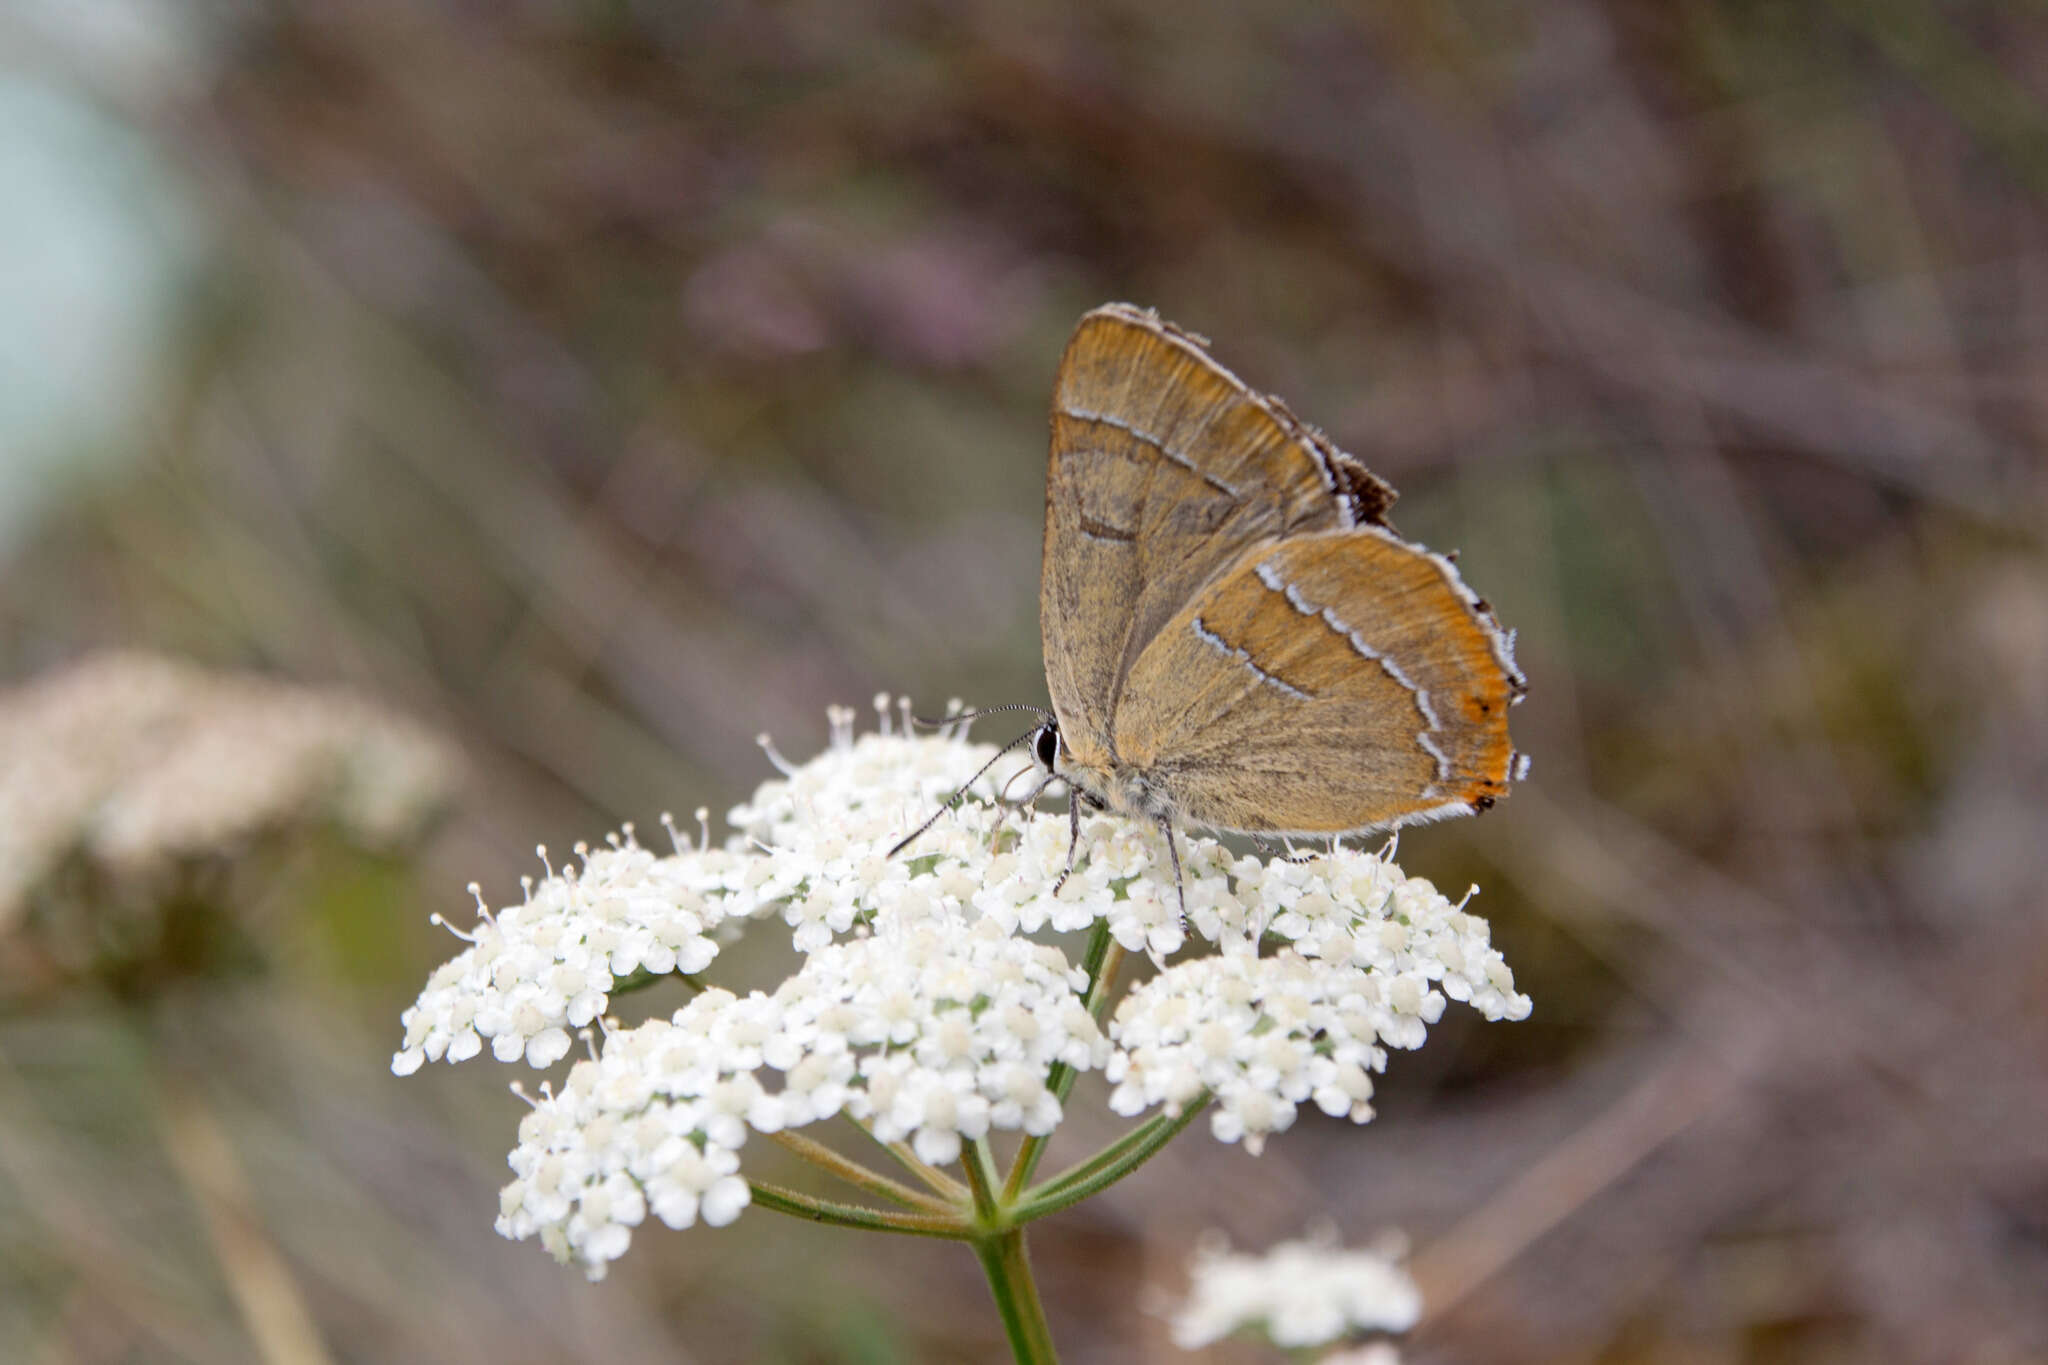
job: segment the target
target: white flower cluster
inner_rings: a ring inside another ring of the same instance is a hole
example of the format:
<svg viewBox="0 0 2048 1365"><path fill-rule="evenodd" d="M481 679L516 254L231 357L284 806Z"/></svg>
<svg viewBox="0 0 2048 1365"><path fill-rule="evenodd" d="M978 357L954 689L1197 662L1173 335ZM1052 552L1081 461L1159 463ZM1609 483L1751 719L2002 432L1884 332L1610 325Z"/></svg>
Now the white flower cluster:
<svg viewBox="0 0 2048 1365"><path fill-rule="evenodd" d="M1062 1111L1046 1080L1056 1062L1083 1071L1103 1066L1110 1046L1081 999L1088 978L1055 948L1012 936L990 919L964 926L888 925L874 937L838 944L816 954L774 994L785 1023L779 1042L793 1060L770 1059L788 1074L785 1096L799 1084L806 1067L839 1080L858 1075L844 1105L883 1141L910 1140L919 1158L937 1165L958 1159L962 1140L982 1137L992 1128L1046 1136L1056 1127ZM825 1117L831 1110L813 1099L801 1111L806 1118Z"/></svg>
<svg viewBox="0 0 2048 1365"><path fill-rule="evenodd" d="M669 1221L728 1221L746 1201L730 1180L745 1132L778 1133L844 1113L939 1165L991 1130L1048 1135L1062 1115L1049 1083L1054 1065L1108 1072L1120 1113L1217 1097L1213 1131L1254 1151L1306 1101L1361 1122L1388 1047L1417 1047L1450 996L1501 1019L1528 1013L1480 921L1378 856L1342 850L1301 862L1235 857L1217 841L1180 835L1187 924L1161 835L1134 822L1099 815L1083 821L1079 863L1068 877L1068 820L996 804L1004 781L1029 771L1026 758L975 777L996 751L958 739L893 733L854 737L849 712L834 711L831 746L814 761L784 771L729 814L737 833L721 848L704 838L657 857L627 834L527 888L524 900L483 918L409 1011L394 1071L480 1054L547 1067L568 1053L574 1029L604 1026L603 1049L526 1120L501 1226L510 1236L543 1235L559 1254L599 1274L649 1210ZM705 992L671 1019L624 1030L605 1023L612 994L624 977L704 971L745 920L782 917L804 964L771 993ZM1127 998L1106 1036L1083 1002L1089 982L1060 951L1024 936L1096 927L1162 965L1194 929L1230 949L1170 966ZM969 779L968 797L898 854L893 846Z"/></svg>
<svg viewBox="0 0 2048 1365"><path fill-rule="evenodd" d="M69 859L81 859L118 889L145 890L160 870L195 859L234 858L260 835L326 826L365 846L385 846L413 835L452 792L459 764L452 750L421 727L348 694L242 674L214 673L178 660L137 652L100 654L0 695L0 929L19 917Z"/></svg>
<svg viewBox="0 0 2048 1365"><path fill-rule="evenodd" d="M994 749L949 738L913 739L886 731L851 739L851 710L834 710L834 743L822 756L766 783L728 818L741 835L772 855L774 869L758 893L781 903L799 951L811 952L856 926L888 918L961 920L988 915L1010 932L1080 931L1103 919L1123 947L1162 959L1186 943L1178 892L1156 831L1130 821L1100 815L1083 821L1080 863L1055 897L1052 888L1067 870L1071 835L1068 822L1031 812L998 814L991 800L1031 765L1024 757L971 785L964 808L943 818L900 855L890 857L893 847L996 754ZM1219 843L1195 839L1183 846L1188 907L1192 914L1229 898L1230 855Z"/></svg>
<svg viewBox="0 0 2048 1365"><path fill-rule="evenodd" d="M1245 915L1255 924L1263 917L1265 934L1290 942L1300 954L1340 966L1360 968L1386 980L1399 1025L1396 1034L1382 1034L1388 1045L1411 1049L1422 1045L1425 1023L1433 1023L1441 1012L1443 996L1467 1004L1490 1020L1521 1020L1531 1012L1531 1000L1515 991L1512 972L1491 943L1488 922L1450 901L1427 879L1409 877L1387 856L1341 847L1311 858L1264 863L1242 858L1232 869Z"/></svg>
<svg viewBox="0 0 2048 1365"><path fill-rule="evenodd" d="M1341 1348L1320 1358L1318 1365L1401 1365L1401 1356L1398 1348L1389 1341L1379 1340L1352 1347Z"/></svg>
<svg viewBox="0 0 2048 1365"><path fill-rule="evenodd" d="M599 1057L577 1064L563 1092L542 1099L523 1123L511 1164L519 1177L504 1192L499 1231L517 1238L539 1233L560 1259L576 1261L595 1277L626 1248L631 1228L650 1210L672 1226L729 1222L748 1201L735 1157L748 1129L771 1134L846 1113L869 1124L880 1141L909 1140L920 1159L939 1165L959 1158L962 1142L999 1129L1047 1135L1062 1117L1059 1102L1045 1082L1054 1063L1092 1070L1107 1061L1109 1045L1079 997L1087 978L1054 948L1009 936L987 920L951 933L932 925L888 926L881 934L822 948L771 995L707 991L671 1018L608 1034Z"/></svg>
<svg viewBox="0 0 2048 1365"><path fill-rule="evenodd" d="M851 709L833 709L831 743L823 754L802 766L789 766L770 750L785 776L767 782L727 817L742 839L766 854L771 868L758 893L778 906L799 952L814 952L856 927L890 919L956 918L982 883L971 870L986 862L996 782L978 773L998 751L947 736L920 739L888 732L886 698L876 698L884 731L853 738ZM898 842L972 778L967 806L943 818L900 856L889 856Z"/></svg>
<svg viewBox="0 0 2048 1365"><path fill-rule="evenodd" d="M696 974L707 968L720 951L717 935L726 922L759 913L766 902L756 893L772 869L767 859L726 849L682 847L673 855L659 857L637 843L629 829L604 849L578 849L582 861L527 887L524 901L492 913L479 897L480 924L466 937L471 945L435 971L418 1001L401 1016L406 1038L391 1064L395 1074L412 1074L427 1060L463 1061L478 1055L487 1039L498 1061L525 1060L537 1069L557 1062L570 1051L573 1029L588 1026L604 1014L617 981L639 972Z"/></svg>
<svg viewBox="0 0 2048 1365"><path fill-rule="evenodd" d="M630 827L602 848L577 847L578 862L524 886L524 900L494 912L478 896L479 924L462 936L471 946L438 969L402 1020L406 1037L391 1066L408 1075L430 1060L466 1061L488 1041L495 1058L547 1068L569 1053L573 1031L603 1017L617 981L638 973L702 973L743 920L780 915L795 927L795 947L813 953L859 924L958 913L980 884L963 872L964 862L985 860L985 837L950 819L925 837L919 862L886 856L901 835L995 755L995 749L947 738L917 739L885 733L853 736L851 710L833 709L831 743L820 757L764 785L729 817L740 833L720 848L705 835L693 845L671 829L676 852L660 856L638 844ZM991 788L985 779L974 788L976 815L986 817Z"/></svg>
<svg viewBox="0 0 2048 1365"><path fill-rule="evenodd" d="M1170 861L1158 830L1126 819L1098 814L1081 821L1081 849L1085 857L1055 896L1050 892L1067 868L1071 831L1066 819L1042 818L1023 821L1013 846L980 862L980 888L972 897L973 908L1015 932L1079 932L1103 920L1113 938L1128 951L1143 951L1158 961L1185 946L1187 935ZM1216 841L1179 835L1189 916L1197 927L1231 896L1229 851Z"/></svg>
<svg viewBox="0 0 2048 1365"><path fill-rule="evenodd" d="M1158 1105L1175 1114L1206 1093L1216 1100L1210 1126L1216 1138L1259 1152L1267 1135L1290 1127L1302 1102L1313 1101L1324 1113L1362 1123L1372 1118L1373 1073L1384 1070L1387 1048L1418 1048L1449 997L1466 1001L1491 1019L1523 1019L1532 1008L1489 940L1486 922L1455 907L1426 880L1408 877L1379 855L1340 848L1304 861L1242 859L1233 867L1234 895L1208 901L1224 909L1190 913L1229 946L1222 954L1182 961L1132 991L1119 1006L1109 1030L1117 1050L1107 1070L1113 1110L1131 1116ZM1260 958L1240 934L1260 923L1287 945Z"/></svg>
<svg viewBox="0 0 2048 1365"><path fill-rule="evenodd" d="M1363 1123L1371 1118L1372 1072L1383 1070L1386 1052L1377 1044L1381 1023L1391 1014L1381 983L1371 975L1322 963L1284 948L1270 958L1235 952L1180 963L1129 993L1116 1012L1110 1030L1117 1049L1105 1074L1115 1086L1109 1104L1118 1114L1135 1115L1157 1105L1175 1115L1206 1093L1214 1097L1210 1130L1223 1142L1243 1141L1248 1151L1258 1154L1267 1135L1291 1127L1299 1104L1312 1099L1325 1113Z"/></svg>
<svg viewBox="0 0 2048 1365"><path fill-rule="evenodd" d="M516 1178L501 1191L497 1231L517 1240L538 1234L558 1260L581 1262L594 1279L627 1248L632 1230L650 1211L672 1228L729 1224L750 1201L750 1189L738 1173L738 1150L764 1098L751 1073L761 1060L750 1011L728 993L712 989L665 1021L657 1020L609 1038L602 1059L577 1063L559 1092L549 1092L521 1122L518 1142L509 1159Z"/></svg>
<svg viewBox="0 0 2048 1365"><path fill-rule="evenodd" d="M1262 1255L1232 1254L1220 1239L1205 1239L1192 1259L1189 1298L1171 1322L1174 1342L1184 1349L1198 1349L1241 1330L1261 1328L1275 1346L1291 1349L1321 1346L1358 1332L1406 1332L1420 1319L1421 1292L1391 1250L1342 1249L1331 1232L1320 1232L1306 1239L1277 1245Z"/></svg>

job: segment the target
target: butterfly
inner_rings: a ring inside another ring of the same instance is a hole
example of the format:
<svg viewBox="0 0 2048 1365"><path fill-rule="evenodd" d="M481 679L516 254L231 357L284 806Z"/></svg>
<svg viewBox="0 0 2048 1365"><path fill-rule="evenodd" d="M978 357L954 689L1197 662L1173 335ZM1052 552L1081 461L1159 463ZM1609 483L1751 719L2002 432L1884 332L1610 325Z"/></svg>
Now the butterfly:
<svg viewBox="0 0 2048 1365"><path fill-rule="evenodd" d="M1270 837L1354 835L1486 810L1528 771L1508 736L1507 712L1528 690L1514 659L1514 640L1446 558L1400 537L1386 520L1396 492L1274 398L1256 393L1209 355L1205 340L1131 304L1107 304L1083 317L1065 351L1054 383L1040 602L1041 635L1052 714L1030 735L1031 752L1048 779L1064 781L1081 803L1160 825L1180 881L1173 829L1187 824Z"/></svg>
<svg viewBox="0 0 2048 1365"><path fill-rule="evenodd" d="M1385 517L1397 493L1274 397L1257 393L1209 355L1206 340L1131 304L1109 303L1082 317L1055 375L1040 598L1041 637L1052 709L1034 729L1000 752L1027 744L1043 777L1024 805L1055 781L1068 785L1072 868L1082 805L1156 823L1163 831L1186 909L1174 829L1189 824L1262 837L1354 836L1489 809L1529 768L1509 739L1507 713L1528 691L1514 658L1514 639L1445 557L1400 537ZM938 812L891 851L893 855L929 829Z"/></svg>

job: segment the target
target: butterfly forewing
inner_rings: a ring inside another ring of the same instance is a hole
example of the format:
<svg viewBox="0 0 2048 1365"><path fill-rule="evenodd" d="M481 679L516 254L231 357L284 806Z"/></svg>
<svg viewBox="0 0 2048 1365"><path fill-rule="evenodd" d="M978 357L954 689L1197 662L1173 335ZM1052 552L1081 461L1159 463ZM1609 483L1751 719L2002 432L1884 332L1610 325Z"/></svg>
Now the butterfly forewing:
<svg viewBox="0 0 2048 1365"><path fill-rule="evenodd" d="M1516 763L1506 725L1507 708L1523 689L1505 636L1446 561L1376 526L1255 544L1173 616L1136 661L1114 720L1115 750L1188 820L1228 829L1302 833L1362 831L1481 809L1505 792Z"/></svg>
<svg viewBox="0 0 2048 1365"><path fill-rule="evenodd" d="M1170 618L1252 543L1378 520L1393 492L1274 402L1252 392L1208 356L1197 341L1141 309L1111 304L1084 317L1063 356L1055 386L1041 601L1041 626L1049 689L1067 746L1092 763L1104 757L1130 670Z"/></svg>

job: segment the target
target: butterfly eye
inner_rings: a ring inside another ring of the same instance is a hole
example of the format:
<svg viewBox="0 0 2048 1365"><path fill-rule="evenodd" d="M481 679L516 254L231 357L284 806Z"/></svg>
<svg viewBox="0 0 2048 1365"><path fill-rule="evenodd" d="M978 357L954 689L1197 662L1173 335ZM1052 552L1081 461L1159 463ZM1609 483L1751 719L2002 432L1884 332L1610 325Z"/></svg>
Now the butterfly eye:
<svg viewBox="0 0 2048 1365"><path fill-rule="evenodd" d="M1032 743L1032 752L1037 763L1048 772L1056 771L1056 761L1059 745L1058 724L1049 722L1038 729Z"/></svg>

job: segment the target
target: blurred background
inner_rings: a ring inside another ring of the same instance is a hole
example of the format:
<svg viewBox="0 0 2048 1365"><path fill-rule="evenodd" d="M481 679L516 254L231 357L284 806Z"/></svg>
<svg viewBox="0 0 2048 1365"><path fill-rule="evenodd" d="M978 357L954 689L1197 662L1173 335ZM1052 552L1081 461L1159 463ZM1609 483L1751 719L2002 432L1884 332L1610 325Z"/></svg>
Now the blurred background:
<svg viewBox="0 0 2048 1365"><path fill-rule="evenodd" d="M1514 1026L1449 1015L1422 1053L1395 1056L1370 1128L1308 1117L1257 1160L1193 1134L1112 1194L1033 1228L1055 1333L1073 1362L1172 1359L1156 1316L1202 1227L1258 1247L1330 1218L1350 1242L1405 1228L1431 1311L1406 1349L1419 1362L2042 1361L2048 1346L2048 11L2032 0L1266 4L775 3L9 0L0 10L0 720L13 872L68 773L119 789L131 760L96 717L175 694L234 732L186 761L242 802L229 851L180 844L178 876L234 927L121 936L102 921L114 872L23 891L0 947L0 1359L27 1361L985 1361L1003 1353L976 1265L958 1248L806 1228L758 1211L724 1232L648 1230L601 1287L490 1231L520 1105L490 1062L392 1079L398 1013L453 945L425 916L515 896L533 852L703 804L721 812L768 775L756 732L801 757L823 743L825 704L905 690L923 703L1043 701L1036 600L1048 387L1072 322L1107 298L1156 305L1401 488L1396 524L1460 562L1520 638L1532 692L1515 721L1534 779L1485 819L1410 832L1401 861L1454 893L1471 881L1536 1015ZM275 705L318 773L359 762L367 708L426 773L411 817L372 828L242 775L281 750L232 728ZM234 673L225 686L130 657L148 684L32 682L116 646Z"/></svg>

